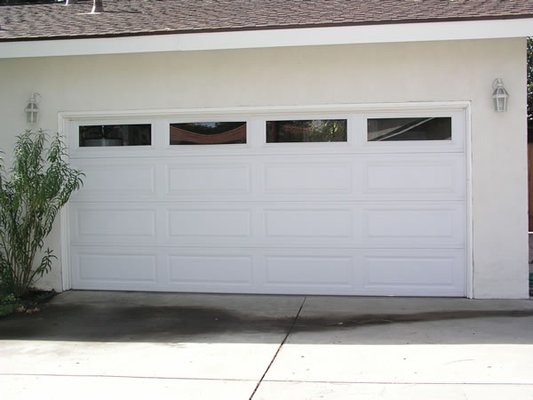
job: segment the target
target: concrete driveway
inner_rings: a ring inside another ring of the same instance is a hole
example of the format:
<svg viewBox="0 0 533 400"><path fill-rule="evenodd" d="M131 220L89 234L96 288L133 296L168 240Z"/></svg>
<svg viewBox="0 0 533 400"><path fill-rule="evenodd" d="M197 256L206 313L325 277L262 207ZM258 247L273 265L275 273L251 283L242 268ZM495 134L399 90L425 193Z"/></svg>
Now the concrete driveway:
<svg viewBox="0 0 533 400"><path fill-rule="evenodd" d="M452 399L533 399L533 301L480 301L460 299L373 298L132 293L70 291L57 296L38 313L30 315L17 314L0 320L0 399L91 399L118 396L130 399L276 399Z"/></svg>

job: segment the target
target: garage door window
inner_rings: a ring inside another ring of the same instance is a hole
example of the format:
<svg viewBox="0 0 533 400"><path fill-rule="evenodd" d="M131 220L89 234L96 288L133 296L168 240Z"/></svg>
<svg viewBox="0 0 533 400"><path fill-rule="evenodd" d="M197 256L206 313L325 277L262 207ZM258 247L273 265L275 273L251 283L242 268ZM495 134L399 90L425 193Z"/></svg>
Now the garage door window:
<svg viewBox="0 0 533 400"><path fill-rule="evenodd" d="M151 124L122 124L120 125L91 125L79 127L79 143L80 147L125 146L147 146L151 145Z"/></svg>
<svg viewBox="0 0 533 400"><path fill-rule="evenodd" d="M267 143L307 142L347 142L347 119L324 119L322 120L298 120L266 121L266 139Z"/></svg>
<svg viewBox="0 0 533 400"><path fill-rule="evenodd" d="M368 119L367 124L368 129L367 134L368 141L408 141L447 140L451 140L452 136L451 117L425 117L423 118L376 118Z"/></svg>
<svg viewBox="0 0 533 400"><path fill-rule="evenodd" d="M247 127L245 122L204 122L182 123L176 123L170 124L170 145L204 145L227 144L233 144L246 143Z"/></svg>

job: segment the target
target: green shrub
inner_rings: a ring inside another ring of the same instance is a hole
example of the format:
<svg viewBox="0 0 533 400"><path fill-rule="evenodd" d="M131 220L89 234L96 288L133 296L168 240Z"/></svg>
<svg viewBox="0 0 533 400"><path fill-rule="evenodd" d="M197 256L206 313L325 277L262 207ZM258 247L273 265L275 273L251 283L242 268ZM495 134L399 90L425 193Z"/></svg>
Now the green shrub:
<svg viewBox="0 0 533 400"><path fill-rule="evenodd" d="M0 283L5 291L19 297L27 293L36 280L50 270L54 256L52 250L48 248L43 251L44 241L51 230L55 219L62 206L66 203L73 192L81 187L83 174L69 166L66 155L65 146L59 135L50 138L42 131L37 132L28 131L17 137L12 166L8 174L3 163L0 163ZM42 251L42 258L36 262L36 255Z"/></svg>

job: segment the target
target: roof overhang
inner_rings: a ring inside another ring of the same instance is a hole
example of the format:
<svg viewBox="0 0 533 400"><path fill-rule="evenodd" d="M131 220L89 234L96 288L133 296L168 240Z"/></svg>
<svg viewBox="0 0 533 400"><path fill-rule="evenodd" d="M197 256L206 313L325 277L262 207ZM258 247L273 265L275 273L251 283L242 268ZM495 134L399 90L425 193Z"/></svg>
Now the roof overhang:
<svg viewBox="0 0 533 400"><path fill-rule="evenodd" d="M192 51L265 48L300 46L338 45L349 44L382 43L487 39L522 37L533 36L533 18L509 19L473 21L457 21L330 27L232 31L226 32L194 33L97 38L80 38L43 40L0 41L0 58L11 58L139 53L158 52Z"/></svg>

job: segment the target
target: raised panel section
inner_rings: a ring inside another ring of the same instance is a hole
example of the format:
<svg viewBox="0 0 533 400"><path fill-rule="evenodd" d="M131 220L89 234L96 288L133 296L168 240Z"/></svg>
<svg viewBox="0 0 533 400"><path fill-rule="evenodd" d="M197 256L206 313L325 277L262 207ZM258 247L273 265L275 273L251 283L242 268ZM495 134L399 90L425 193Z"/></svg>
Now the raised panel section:
<svg viewBox="0 0 533 400"><path fill-rule="evenodd" d="M108 165L84 165L80 167L85 174L83 186L79 193L79 197L85 194L105 196L107 194L149 195L154 193L155 181L154 165L143 165L125 164L118 165L110 164Z"/></svg>
<svg viewBox="0 0 533 400"><path fill-rule="evenodd" d="M248 256L242 256L212 255L206 256L174 255L169 257L169 275L170 283L187 284L224 285L249 285L252 280L252 259Z"/></svg>
<svg viewBox="0 0 533 400"><path fill-rule="evenodd" d="M421 195L430 194L442 196L447 195L464 196L464 174L461 167L462 159L449 157L445 160L437 161L396 159L398 160L376 161L368 162L366 166L366 178L365 193L373 195L392 196L398 195L413 194Z"/></svg>
<svg viewBox="0 0 533 400"><path fill-rule="evenodd" d="M168 190L169 194L199 195L236 194L245 194L250 192L250 167L246 165L197 165L183 164L168 167Z"/></svg>
<svg viewBox="0 0 533 400"><path fill-rule="evenodd" d="M432 289L440 288L446 291L439 293L445 295L462 295L464 284L464 251L444 251L426 250L424 251L384 251L369 253L364 256L364 281L363 285L365 289L385 289L393 294L396 289L398 294L403 290L410 290L410 294L416 294L416 288L427 288L429 294Z"/></svg>
<svg viewBox="0 0 533 400"><path fill-rule="evenodd" d="M90 237L114 237L155 237L155 211L146 209L130 209L118 210L120 209L103 208L99 209L79 208L77 211L77 232L79 238Z"/></svg>
<svg viewBox="0 0 533 400"><path fill-rule="evenodd" d="M250 235L251 230L250 219L250 211L246 210L223 210L201 209L193 210L171 210L169 213L169 236L204 236L211 237L215 236L222 237L245 237Z"/></svg>
<svg viewBox="0 0 533 400"><path fill-rule="evenodd" d="M270 209L265 211L266 231L266 236L271 237L298 237L307 238L311 237L318 238L331 238L333 237L344 238L352 236L352 212L348 209L308 209L304 210L292 209L280 209L274 210Z"/></svg>
<svg viewBox="0 0 533 400"><path fill-rule="evenodd" d="M156 282L156 257L152 255L126 254L100 254L96 251L89 254L82 253L77 255L77 262L79 270L79 277L80 281L93 281L134 282Z"/></svg>
<svg viewBox="0 0 533 400"><path fill-rule="evenodd" d="M313 163L306 163L278 164L269 164L265 166L265 192L271 194L299 194L303 193L324 194L350 193L352 186L351 168L350 164L343 164Z"/></svg>
<svg viewBox="0 0 533 400"><path fill-rule="evenodd" d="M387 205L363 208L363 241L370 245L382 247L394 246L411 247L425 247L429 246L444 247L457 246L464 247L464 219L461 204L439 206L393 206Z"/></svg>
<svg viewBox="0 0 533 400"><path fill-rule="evenodd" d="M351 286L352 279L353 261L352 257L318 256L265 256L266 272L266 283L270 286L288 286L342 286L347 287Z"/></svg>

